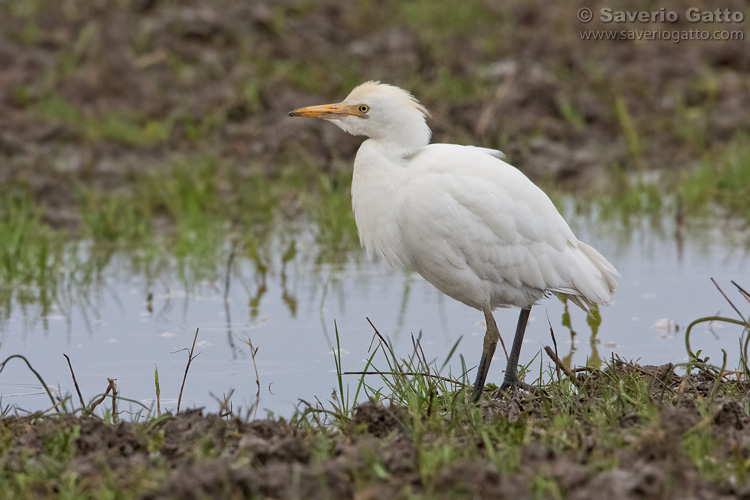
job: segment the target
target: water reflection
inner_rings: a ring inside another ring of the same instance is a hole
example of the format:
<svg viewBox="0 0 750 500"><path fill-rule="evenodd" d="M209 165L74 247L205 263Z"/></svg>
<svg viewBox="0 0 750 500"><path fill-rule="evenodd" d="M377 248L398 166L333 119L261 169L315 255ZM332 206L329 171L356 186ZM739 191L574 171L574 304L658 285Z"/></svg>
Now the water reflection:
<svg viewBox="0 0 750 500"><path fill-rule="evenodd" d="M154 365L159 369L163 407L173 409L185 367L185 356L174 352L189 346L197 327L199 357L191 364L182 407L205 406L216 412L219 404L209 394L227 394L234 388L233 407L269 409L288 417L300 399L326 398L336 383L331 352L335 343L334 321L340 335L345 370L355 371L363 369L372 333L367 317L388 337L399 355L409 356L411 336L423 332L422 346L429 357L442 361L461 336L460 352L470 368L478 360L484 330L480 313L447 298L414 274L389 270L354 253L344 262L324 264L309 233L274 236L264 248L249 248L238 243L229 244L220 260L196 270L170 256L147 264L128 253L112 253L96 258L84 245L75 248L71 261L86 265L72 265L47 291L28 289L3 302L0 323L0 357L22 353L60 392L73 392L64 353L69 354L85 398L95 395L110 377L117 378L121 395L146 402L154 400ZM623 357L653 364L684 361L687 355L681 334L688 323L699 316L733 312L708 279L742 281L747 274L749 241L746 233L699 226L675 227L674 221L593 223L594 217L569 217L581 239L592 243L617 266L623 276L612 306L601 309L601 317L592 317L552 297L533 310L521 362L549 363L538 354L544 345L551 345L550 326L555 334L559 355L567 365L597 367L614 351ZM9 366L0 376L2 405L15 404L29 410L47 409L49 403L34 390L35 381L22 366ZM737 366L739 329L704 325L693 332L692 343L717 360L723 347L730 355L729 366ZM495 315L503 335L511 335L517 311L500 309ZM497 359L489 381L499 382L504 359ZM461 374L460 358L455 356L450 371ZM666 334L653 326L657 324L670 325Z"/></svg>

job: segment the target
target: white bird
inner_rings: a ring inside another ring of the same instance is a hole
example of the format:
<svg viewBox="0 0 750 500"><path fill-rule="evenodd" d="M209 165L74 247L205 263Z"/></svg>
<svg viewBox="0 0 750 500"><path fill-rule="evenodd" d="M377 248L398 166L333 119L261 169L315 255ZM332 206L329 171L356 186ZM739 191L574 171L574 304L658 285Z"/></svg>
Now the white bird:
<svg viewBox="0 0 750 500"><path fill-rule="evenodd" d="M532 306L549 293L560 294L586 310L595 304L609 304L616 285L617 270L598 251L578 240L546 194L517 169L502 160L503 154L497 150L449 144L430 144L431 131L425 122L430 113L410 93L397 87L372 81L359 85L340 103L299 108L288 114L294 117L315 117L328 120L349 134L368 137L357 151L351 188L353 209L361 243L368 253L382 257L390 267L410 266L443 293L484 313L487 327L482 354L472 395L476 401L483 391L485 381L500 335L492 314L494 308L516 306L521 310L501 390L530 387L518 380L517 366L526 325Z"/></svg>

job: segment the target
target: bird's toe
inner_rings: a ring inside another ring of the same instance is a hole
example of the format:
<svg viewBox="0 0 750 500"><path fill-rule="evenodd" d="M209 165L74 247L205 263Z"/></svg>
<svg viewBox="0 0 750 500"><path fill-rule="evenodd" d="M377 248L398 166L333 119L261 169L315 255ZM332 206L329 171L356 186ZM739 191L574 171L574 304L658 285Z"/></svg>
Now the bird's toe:
<svg viewBox="0 0 750 500"><path fill-rule="evenodd" d="M543 387L539 386L531 385L517 379L505 379L499 389L493 397L496 399L500 399L506 397L513 397L518 391L520 389L533 394L542 394L545 392Z"/></svg>

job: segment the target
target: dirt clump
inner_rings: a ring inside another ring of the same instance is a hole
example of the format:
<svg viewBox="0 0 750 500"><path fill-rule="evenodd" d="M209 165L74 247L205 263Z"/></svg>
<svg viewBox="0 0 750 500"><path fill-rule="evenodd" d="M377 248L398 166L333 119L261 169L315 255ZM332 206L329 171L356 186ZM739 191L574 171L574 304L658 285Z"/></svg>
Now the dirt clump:
<svg viewBox="0 0 750 500"><path fill-rule="evenodd" d="M58 472L40 482L35 490L38 498L52 498L66 485L75 485L77 492L116 491L123 498L159 499L176 498L348 498L367 499L411 496L427 498L560 498L578 499L745 498L750 489L741 478L731 479L710 464L750 457L750 439L743 399L723 393L712 403L713 415L707 419L699 403L700 394L688 383L681 400L655 406L656 414L607 427L596 425L584 417L592 404L601 404L600 394L583 391L566 410L548 411L557 403L541 396L519 395L511 415L507 399L474 408L484 423L419 416L407 407L369 402L358 407L350 420L337 429L279 420L244 420L191 410L145 422L107 423L95 417L47 416L8 417L0 421L1 464L5 482L14 474L34 474L42 462ZM619 375L645 377L659 390L660 370L621 365ZM481 437L473 433L471 425L484 425ZM574 418L560 428L560 417Z"/></svg>
<svg viewBox="0 0 750 500"><path fill-rule="evenodd" d="M381 438L386 436L395 430L402 429L404 425L405 420L408 416L407 412L401 407L393 407L371 402L367 402L358 406L355 411L351 423L354 425L364 428L368 433Z"/></svg>

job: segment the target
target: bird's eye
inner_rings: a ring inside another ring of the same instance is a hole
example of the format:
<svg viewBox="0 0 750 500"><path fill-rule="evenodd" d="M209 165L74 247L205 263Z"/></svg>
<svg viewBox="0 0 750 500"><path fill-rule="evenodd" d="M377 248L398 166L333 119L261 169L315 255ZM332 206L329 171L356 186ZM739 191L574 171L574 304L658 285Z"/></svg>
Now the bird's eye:
<svg viewBox="0 0 750 500"><path fill-rule="evenodd" d="M361 113L366 114L370 109L370 107L369 106L365 104L361 104L358 109Z"/></svg>

